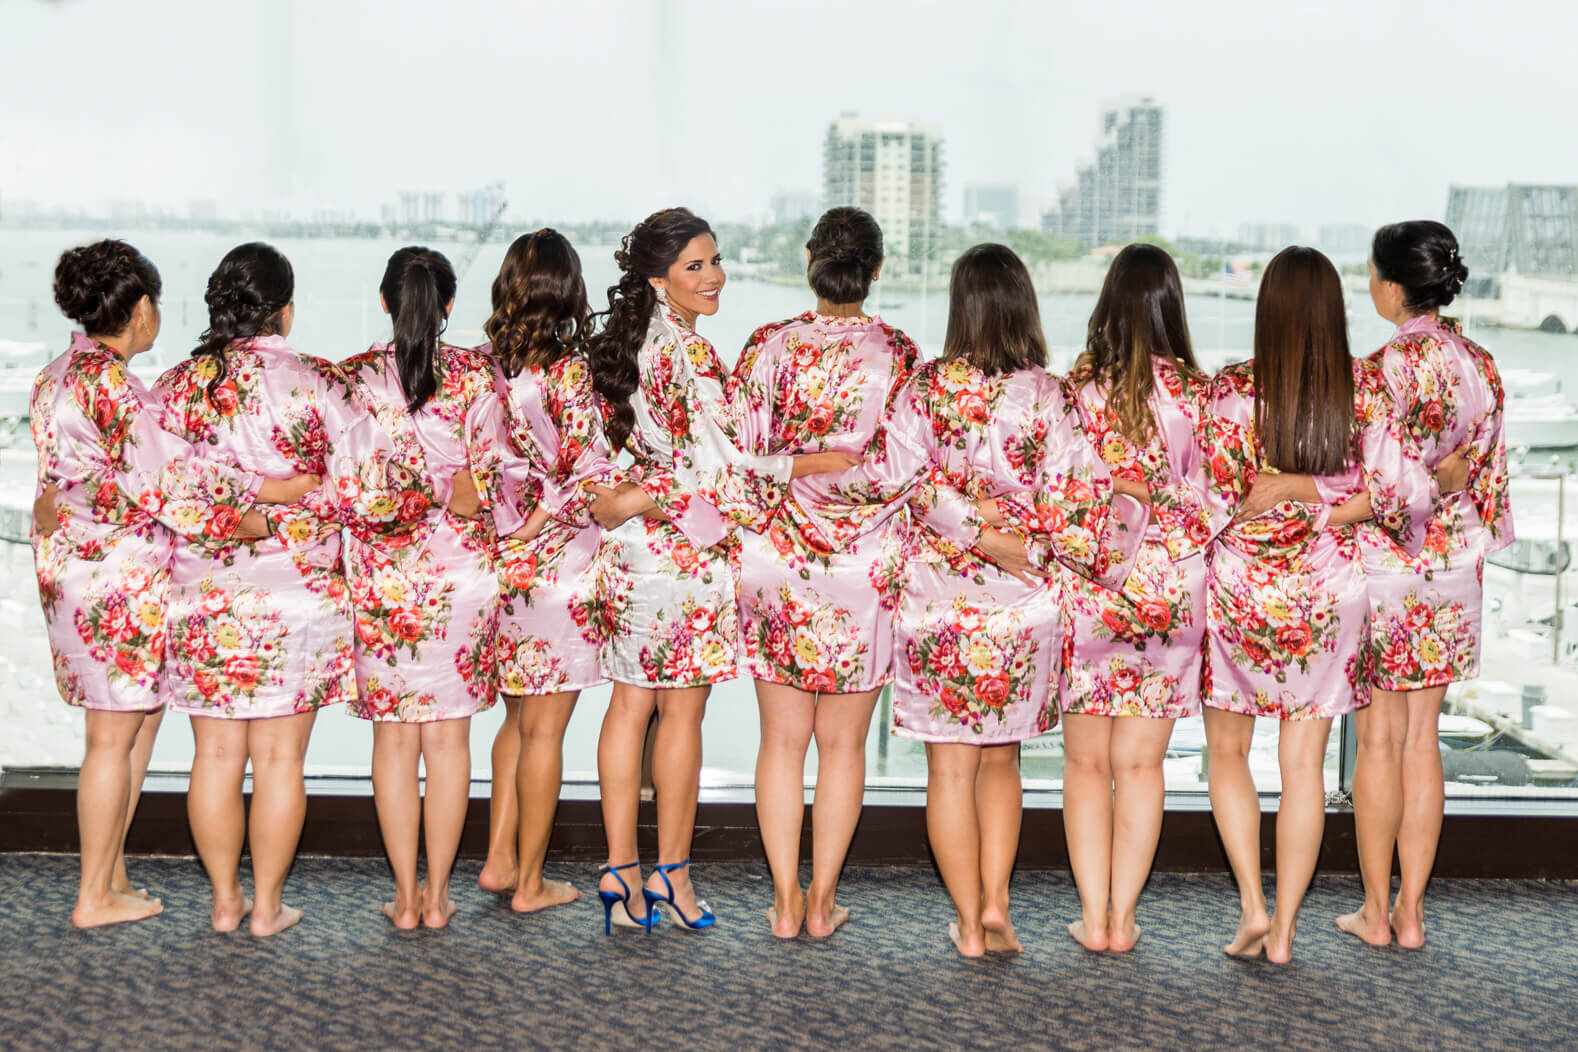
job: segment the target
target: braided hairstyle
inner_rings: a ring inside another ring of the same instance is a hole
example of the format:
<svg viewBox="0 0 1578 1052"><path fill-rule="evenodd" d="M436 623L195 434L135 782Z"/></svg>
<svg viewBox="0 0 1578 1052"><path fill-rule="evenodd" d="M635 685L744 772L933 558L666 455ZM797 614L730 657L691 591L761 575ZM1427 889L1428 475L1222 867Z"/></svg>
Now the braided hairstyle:
<svg viewBox="0 0 1578 1052"><path fill-rule="evenodd" d="M825 212L817 222L806 245L809 255L807 278L813 290L820 299L833 304L859 303L865 299L883 259L882 232L876 220L864 210L849 206L839 206Z"/></svg>
<svg viewBox="0 0 1578 1052"><path fill-rule="evenodd" d="M455 272L446 257L435 251L421 246L409 246L397 250L389 259L379 288L393 320L395 354L398 373L408 410L415 413L439 390L438 357L439 339L447 324L447 312L456 295L457 283Z"/></svg>
<svg viewBox="0 0 1578 1052"><path fill-rule="evenodd" d="M640 382L638 359L658 299L649 278L664 278L692 238L714 234L709 224L686 208L678 207L656 212L638 224L623 240L614 257L622 273L619 281L608 289L609 308L598 316L606 319L600 332L588 341L587 347L594 387L605 405L607 438L615 450L622 448L635 426L630 399Z"/></svg>
<svg viewBox="0 0 1578 1052"><path fill-rule="evenodd" d="M1371 256L1378 274L1383 280L1399 284L1405 292L1404 306L1409 310L1421 313L1447 306L1461 292L1469 272L1461 257L1457 240L1451 230L1441 222L1417 220L1390 224L1379 229L1373 237Z"/></svg>
<svg viewBox="0 0 1578 1052"><path fill-rule="evenodd" d="M135 248L121 240L107 239L67 250L58 260L53 283L54 298L61 311L90 337L98 338L120 334L130 323L137 304L145 295L156 304L162 289L161 278L155 266Z"/></svg>
<svg viewBox="0 0 1578 1052"><path fill-rule="evenodd" d="M250 242L236 247L226 254L209 278L204 296L209 312L209 324L191 353L193 358L208 357L215 363L216 373L205 389L211 403L228 374L226 351L236 341L277 334L281 331L283 310L294 300L294 269L285 256L272 246L261 242Z"/></svg>
<svg viewBox="0 0 1578 1052"><path fill-rule="evenodd" d="M590 313L579 258L569 240L551 227L520 236L511 244L492 287L493 312L484 326L495 356L506 375L512 377L527 368L547 369L580 345L589 328Z"/></svg>

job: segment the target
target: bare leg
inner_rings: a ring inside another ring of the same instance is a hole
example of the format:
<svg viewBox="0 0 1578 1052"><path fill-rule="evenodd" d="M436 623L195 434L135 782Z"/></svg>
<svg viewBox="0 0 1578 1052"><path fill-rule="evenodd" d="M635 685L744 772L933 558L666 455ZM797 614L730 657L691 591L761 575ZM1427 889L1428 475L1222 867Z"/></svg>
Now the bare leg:
<svg viewBox="0 0 1578 1052"><path fill-rule="evenodd" d="M701 726L710 686L657 691L658 724L654 742L653 775L658 814L659 863L667 865L688 860L694 831L702 756ZM689 866L668 874L668 884L655 872L646 882L653 892L666 892L672 884L675 907L685 918L696 919L700 912L690 874Z"/></svg>
<svg viewBox="0 0 1578 1052"><path fill-rule="evenodd" d="M1402 756L1402 808L1397 840L1397 851L1401 873L1400 888L1389 920L1400 945L1413 950L1424 945L1423 898L1437 851L1443 819L1444 787L1438 732L1440 707L1446 688L1438 687L1406 694L1406 725Z"/></svg>
<svg viewBox="0 0 1578 1052"><path fill-rule="evenodd" d="M615 682L597 746L601 806L611 866L638 860L637 830L641 780L641 767L647 727L656 705L656 692L647 688ZM646 913L640 890L640 868L620 873L632 892L628 905L631 916L640 920ZM624 889L613 873L604 873L599 889L623 895Z"/></svg>
<svg viewBox="0 0 1578 1052"><path fill-rule="evenodd" d="M421 809L418 765L421 753L421 725L375 720L373 728L372 775L375 807L384 844L395 880L395 898L383 906L383 911L397 929L411 929L420 925L421 905L417 878Z"/></svg>
<svg viewBox="0 0 1578 1052"><path fill-rule="evenodd" d="M1330 718L1317 720L1293 720L1281 722L1278 744L1282 786L1276 832L1276 907L1264 947L1268 961L1284 965L1291 960L1297 915L1316 867L1324 826L1324 792L1323 765L1331 723Z"/></svg>
<svg viewBox="0 0 1578 1052"><path fill-rule="evenodd" d="M246 833L246 815L243 798L243 783L248 757L248 721L193 715L191 719L195 747L187 799L188 818L196 848L210 879L212 892L211 924L215 931L228 932L237 928L252 906L244 898L238 871Z"/></svg>
<svg viewBox="0 0 1578 1052"><path fill-rule="evenodd" d="M469 743L469 717L421 724L421 749L425 771L425 786L422 809L427 866L427 878L422 897L422 923L428 927L444 927L457 910L448 893L449 879L460 842L469 801L471 774Z"/></svg>
<svg viewBox="0 0 1578 1052"><path fill-rule="evenodd" d="M142 919L162 912L161 901L116 893L110 888L117 860L123 850L127 809L131 795L130 757L140 731L147 718L143 712L116 712L87 709L85 716L85 753L78 781L77 804L81 857L81 874L78 899L70 919L76 927L90 927Z"/></svg>
<svg viewBox="0 0 1578 1052"><path fill-rule="evenodd" d="M807 932L814 937L828 937L849 919L849 910L836 903L837 884L862 810L866 765L866 741L880 689L851 695L823 694L817 698L814 730L818 753L818 771L813 806L813 841L812 880L805 899Z"/></svg>
<svg viewBox="0 0 1578 1052"><path fill-rule="evenodd" d="M773 903L766 914L773 935L780 938L798 937L805 919L806 901L799 880L799 851L804 819L804 775L806 754L819 714L814 694L790 686L759 680L755 683L760 715L760 742L755 772L755 793L758 821L774 887Z"/></svg>
<svg viewBox="0 0 1578 1052"><path fill-rule="evenodd" d="M996 952L1022 952L1023 948L1015 933L1009 910L1009 887L1019 844L1022 816L1022 787L1019 762L1019 744L1013 743L980 747L980 763L975 785L976 805L980 835L980 873L983 892L981 919L986 950Z"/></svg>
<svg viewBox="0 0 1578 1052"><path fill-rule="evenodd" d="M1263 887L1260 860L1260 803L1247 760L1255 728L1254 717L1207 707L1202 711L1209 755L1209 793L1214 819L1240 893L1241 915L1236 935L1222 950L1230 956L1259 957L1271 926Z"/></svg>
<svg viewBox="0 0 1578 1052"><path fill-rule="evenodd" d="M981 831L975 797L983 748L959 743L928 743L927 831L934 858L956 910L957 921L948 932L962 956L979 957L985 953L985 934L982 922Z"/></svg>
<svg viewBox="0 0 1578 1052"><path fill-rule="evenodd" d="M1113 775L1111 765L1112 717L1065 713L1063 719L1065 752L1064 797L1064 822L1072 871L1081 901L1081 919L1068 925L1069 934L1089 951L1103 951L1109 948L1108 926L1113 840Z"/></svg>
<svg viewBox="0 0 1578 1052"><path fill-rule="evenodd" d="M543 869L562 781L562 751L565 732L579 693L573 691L525 699L521 704L519 719L519 758L515 788L518 800L518 877L510 907L517 912L528 912L572 902L581 895L569 882L544 880Z"/></svg>
<svg viewBox="0 0 1578 1052"><path fill-rule="evenodd" d="M1406 695L1372 688L1370 706L1356 710L1357 754L1353 795L1358 858L1366 899L1358 911L1336 918L1336 926L1372 945L1385 947L1392 939L1387 909L1390 904L1392 858L1402 818L1402 752L1406 735L1407 715Z"/></svg>
<svg viewBox="0 0 1578 1052"><path fill-rule="evenodd" d="M1138 898L1149 876L1159 838L1164 812L1164 779L1162 765L1175 720L1168 718L1116 717L1111 732L1111 767L1115 784L1111 874L1111 904L1108 922L1109 949L1119 953L1131 949L1141 935L1135 919Z"/></svg>
<svg viewBox="0 0 1578 1052"><path fill-rule="evenodd" d="M317 715L312 711L248 722L248 747L254 774L249 833L255 899L250 924L252 936L272 936L292 926L301 919L300 911L282 902L283 884L293 862L307 808L303 768L308 742Z"/></svg>
<svg viewBox="0 0 1578 1052"><path fill-rule="evenodd" d="M118 894L130 894L145 899L149 897L145 889L134 889L131 885L126 869L124 846L139 800L151 754L165 710L161 708L146 715L131 750L129 776L130 789L124 829L113 872L111 886L112 890Z"/></svg>
<svg viewBox="0 0 1578 1052"><path fill-rule="evenodd" d="M491 795L489 815L489 846L486 860L477 882L483 890L499 894L515 892L518 880L517 842L518 836L517 771L522 742L520 723L522 701L517 696L501 695L505 714L494 740L491 752ZM558 789L556 784L554 792L556 802Z"/></svg>

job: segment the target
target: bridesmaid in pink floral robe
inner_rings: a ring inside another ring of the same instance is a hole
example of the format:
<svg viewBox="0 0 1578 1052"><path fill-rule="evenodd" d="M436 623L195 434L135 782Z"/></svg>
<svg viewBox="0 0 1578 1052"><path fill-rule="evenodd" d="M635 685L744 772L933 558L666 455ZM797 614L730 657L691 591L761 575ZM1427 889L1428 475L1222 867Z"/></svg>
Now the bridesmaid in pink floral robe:
<svg viewBox="0 0 1578 1052"><path fill-rule="evenodd" d="M1148 512L1139 501L1112 491L1112 483L1053 379L1043 371L1046 354L1032 282L1019 258L1002 245L978 245L955 261L950 284L950 315L943 360L922 365L893 412L879 457L844 475L795 488L816 492L818 506L834 514L841 499L850 511L909 492L917 517L903 546L894 624L896 661L893 698L894 733L927 742L930 844L959 916L949 933L962 955L1020 948L1009 918L1007 898L1021 815L1018 743L1047 731L1057 719L1050 694L1059 653L1058 584L1006 574L993 554L1001 534L966 517L954 530L947 503L936 505L938 491L996 505L1060 565L1116 588L1131 571ZM979 529L980 544L946 536Z"/></svg>
<svg viewBox="0 0 1578 1052"><path fill-rule="evenodd" d="M383 908L396 927L444 926L454 911L447 885L470 794L469 719L495 702L496 629L499 601L495 532L510 535L522 525L518 508L501 500L500 449L507 441L492 361L478 351L442 344L438 338L454 296L455 274L442 254L411 246L392 255L379 291L394 320L395 338L340 363L359 405L372 414L393 446L390 518L353 524L345 555L355 616L357 695L349 711L374 723L373 771L375 800L396 883L395 899ZM473 478L483 515L472 521L450 511L456 478ZM417 889L418 828L426 827L427 882ZM425 802L418 798L418 756L426 763Z"/></svg>
<svg viewBox="0 0 1578 1052"><path fill-rule="evenodd" d="M1489 352L1463 337L1458 323L1439 314L1460 292L1467 275L1454 234L1440 222L1413 221L1381 227L1372 242L1370 291L1377 313L1399 327L1388 344L1370 357L1380 366L1404 427L1432 471L1455 454L1467 459L1468 486L1439 500L1419 554L1401 551L1373 527L1360 530L1371 608L1371 706L1357 717L1358 749L1354 786L1356 826L1366 897L1362 909L1338 919L1339 926L1373 945L1389 944L1394 932L1401 945L1412 948L1424 945L1423 896L1434 861L1444 806L1444 787L1436 727L1447 684L1477 676L1481 634L1483 559L1513 541L1503 429L1503 388ZM1389 901L1393 848L1400 862L1400 888L1394 904Z"/></svg>

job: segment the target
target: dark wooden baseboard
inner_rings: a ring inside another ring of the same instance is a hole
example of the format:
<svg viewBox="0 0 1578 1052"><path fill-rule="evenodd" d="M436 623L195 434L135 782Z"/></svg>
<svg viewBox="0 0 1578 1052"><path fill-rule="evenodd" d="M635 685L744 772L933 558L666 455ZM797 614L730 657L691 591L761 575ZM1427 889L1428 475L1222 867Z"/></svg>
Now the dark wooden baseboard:
<svg viewBox="0 0 1578 1052"><path fill-rule="evenodd" d="M1440 877L1578 879L1578 808L1539 803L1537 811L1519 810L1504 802L1488 813L1449 802L1435 872ZM76 852L75 772L6 772L0 775L0 852ZM364 856L383 854L369 784L355 780L309 785L309 807L299 851L306 854ZM930 865L922 792L911 790L870 791L848 858L856 865ZM765 858L748 789L704 792L698 815L692 856L699 861L762 862ZM1224 872L1228 866L1204 799L1193 796L1170 800L1154 868L1169 872ZM182 792L160 787L155 777L143 797L126 846L132 854L194 854ZM606 858L599 804L588 788L567 786L556 817L549 857L559 862L598 863ZM1062 810L1056 793L1028 793L1017 865L1025 870L1068 869ZM1357 872L1352 810L1328 810L1319 866L1324 872ZM488 800L472 798L461 846L461 856L485 856L488 838ZM656 805L645 801L639 815L643 857L656 854ZM1274 872L1274 801L1263 801L1262 866ZM810 858L809 808L801 857Z"/></svg>

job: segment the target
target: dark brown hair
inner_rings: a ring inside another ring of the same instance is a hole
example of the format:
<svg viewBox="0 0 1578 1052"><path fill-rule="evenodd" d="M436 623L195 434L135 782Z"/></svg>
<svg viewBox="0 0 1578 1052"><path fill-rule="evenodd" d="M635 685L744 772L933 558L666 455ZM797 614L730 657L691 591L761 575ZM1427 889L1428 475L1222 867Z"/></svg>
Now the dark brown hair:
<svg viewBox="0 0 1578 1052"><path fill-rule="evenodd" d="M144 295L156 303L162 291L161 278L155 266L135 248L121 240L107 239L67 250L58 260L53 283L54 298L61 311L91 337L111 336L122 332L130 322L137 304Z"/></svg>
<svg viewBox="0 0 1578 1052"><path fill-rule="evenodd" d="M1292 246L1275 255L1263 273L1257 300L1254 335L1255 421L1265 464L1283 472L1316 475L1340 474L1350 464L1354 426L1354 385L1341 280L1334 266L1322 253L1308 247Z"/></svg>
<svg viewBox="0 0 1578 1052"><path fill-rule="evenodd" d="M1154 387L1153 358L1170 360L1187 379L1203 380L1191 346L1180 277L1172 258L1161 248L1144 242L1127 245L1112 260L1088 326L1086 348L1077 361L1070 377L1077 383L1092 381L1108 385L1107 404L1116 417L1119 432L1134 443L1148 442L1155 424L1148 403Z"/></svg>
<svg viewBox="0 0 1578 1052"><path fill-rule="evenodd" d="M1047 351L1035 291L1028 271L1018 256L1004 244L987 243L970 247L955 260L951 272L949 291L949 310L942 355L943 360L964 359L988 376L1017 371L1031 365L1046 367Z"/></svg>
<svg viewBox="0 0 1578 1052"><path fill-rule="evenodd" d="M598 316L607 318L601 331L588 341L587 348L594 387L602 399L608 416L606 431L611 447L620 450L635 427L634 412L629 400L639 384L638 356L656 307L656 293L648 278L663 278L691 240L703 234L713 235L710 225L687 208L662 209L643 220L624 237L614 257L622 273L618 282L607 290L609 308Z"/></svg>
<svg viewBox="0 0 1578 1052"><path fill-rule="evenodd" d="M294 290L293 267L284 255L266 243L252 242L236 246L225 255L208 280L204 297L209 313L209 324L191 353L191 357L209 357L216 364L216 374L206 387L210 400L229 375L226 350L233 341L278 334L283 309L292 302Z"/></svg>
<svg viewBox="0 0 1578 1052"><path fill-rule="evenodd" d="M526 368L546 369L578 346L587 330L590 314L579 257L568 240L551 227L520 236L511 244L492 287L493 312L483 327L492 344L493 353L506 375L513 377Z"/></svg>
<svg viewBox="0 0 1578 1052"><path fill-rule="evenodd" d="M437 392L439 383L438 349L440 336L447 325L447 308L456 296L457 280L451 264L441 253L421 246L409 246L397 250L389 259L379 287L393 320L395 358L398 374L409 412L419 410Z"/></svg>
<svg viewBox="0 0 1578 1052"><path fill-rule="evenodd" d="M1417 220L1390 224L1377 230L1372 242L1371 258L1381 279L1402 285L1405 295L1405 307L1412 311L1423 312L1446 306L1461 292L1469 272L1460 255L1457 239L1450 229L1442 223L1426 220Z"/></svg>
<svg viewBox="0 0 1578 1052"><path fill-rule="evenodd" d="M810 286L819 298L833 304L848 304L862 302L869 293L871 284L883 259L882 233L877 221L866 211L851 206L839 206L826 211L817 222L806 245L809 255L807 275Z"/></svg>

